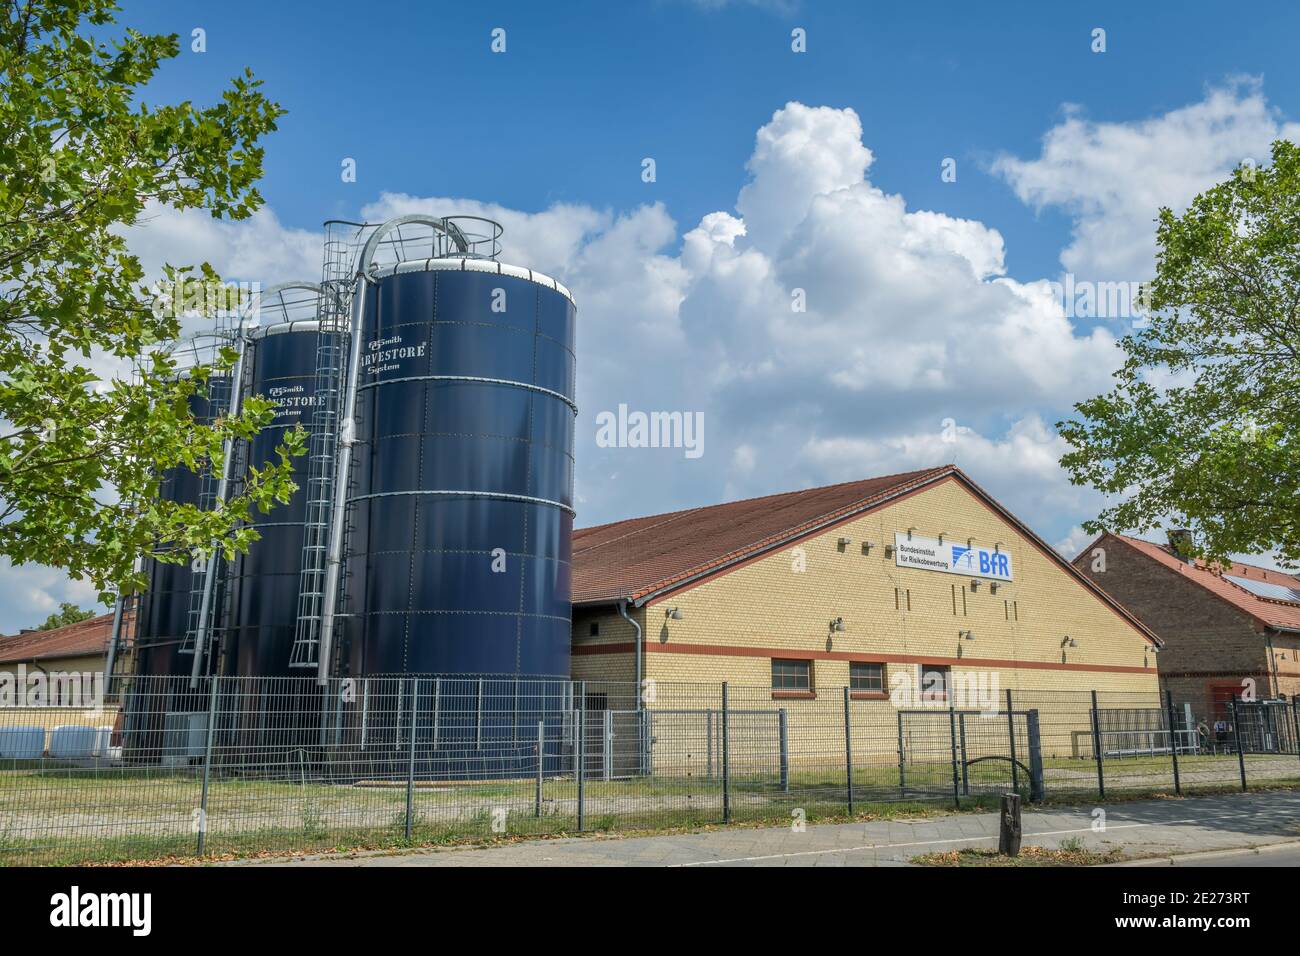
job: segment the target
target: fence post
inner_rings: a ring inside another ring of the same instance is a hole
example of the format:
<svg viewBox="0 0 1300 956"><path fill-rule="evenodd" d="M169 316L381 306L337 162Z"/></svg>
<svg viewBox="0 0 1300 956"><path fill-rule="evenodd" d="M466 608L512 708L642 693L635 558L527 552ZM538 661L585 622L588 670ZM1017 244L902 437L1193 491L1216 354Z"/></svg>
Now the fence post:
<svg viewBox="0 0 1300 956"><path fill-rule="evenodd" d="M843 690L844 718L844 729L847 797L848 813L851 818L854 812L853 766L852 751L850 698L850 687L846 685Z"/></svg>
<svg viewBox="0 0 1300 956"><path fill-rule="evenodd" d="M612 779L614 768L614 750L613 746L614 734L614 712L606 709L603 713L602 730L602 779L607 782Z"/></svg>
<svg viewBox="0 0 1300 956"><path fill-rule="evenodd" d="M1181 795L1181 785L1177 749L1177 733L1175 727L1176 715L1173 706L1171 690L1166 689L1166 697L1165 701L1167 718L1170 733L1173 775L1176 794Z"/></svg>
<svg viewBox="0 0 1300 956"><path fill-rule="evenodd" d="M1241 737L1239 717L1235 698L1229 702L1233 728L1235 747L1238 755L1241 786L1243 792L1247 792L1247 780L1243 749L1241 745Z"/></svg>
<svg viewBox="0 0 1300 956"><path fill-rule="evenodd" d="M901 709L897 714L897 723L898 727L897 742L899 784L900 798L905 796L905 755L903 725L903 715Z"/></svg>
<svg viewBox="0 0 1300 956"><path fill-rule="evenodd" d="M1011 773L1014 793L1018 794L1018 771L1015 732L1015 719L1013 705L1012 691L1009 687L1005 692L1008 723L1009 743L1009 752L1011 760Z"/></svg>
<svg viewBox="0 0 1300 956"><path fill-rule="evenodd" d="M544 732L545 724L544 720L539 720L537 730L537 770L535 800L535 816L540 818L542 814L544 766Z"/></svg>
<svg viewBox="0 0 1300 956"><path fill-rule="evenodd" d="M576 771L578 795L577 800L577 828L579 832L583 832L585 821L585 748L586 728L585 681L580 681L579 686L578 721L576 748Z"/></svg>
<svg viewBox="0 0 1300 956"><path fill-rule="evenodd" d="M729 723L728 682L724 681L722 685L722 711L721 715L722 731L721 752L723 783L723 823L730 823L730 778L729 755Z"/></svg>
<svg viewBox="0 0 1300 956"><path fill-rule="evenodd" d="M783 792L789 792L789 765L788 742L788 718L786 709L781 707L778 711L779 739L780 752L779 761L780 786Z"/></svg>
<svg viewBox="0 0 1300 956"><path fill-rule="evenodd" d="M960 809L960 788L958 767L956 719L954 704L950 698L949 704L952 782L955 808Z"/></svg>
<svg viewBox="0 0 1300 956"><path fill-rule="evenodd" d="M715 743L714 712L710 706L706 711L706 777L711 780L715 775L715 764L714 747Z"/></svg>
<svg viewBox="0 0 1300 956"><path fill-rule="evenodd" d="M1297 755L1300 756L1300 707L1298 707L1298 702L1300 698L1293 694L1291 699L1293 723L1293 741L1295 745Z"/></svg>
<svg viewBox="0 0 1300 956"><path fill-rule="evenodd" d="M413 677L411 691L410 719L405 813L404 836L407 842L411 842L413 827L413 802L414 786L418 693L419 679Z"/></svg>
<svg viewBox="0 0 1300 956"><path fill-rule="evenodd" d="M1104 755L1101 743L1101 735L1099 721L1099 714L1096 689L1091 691L1091 716L1094 758L1096 763L1099 798L1105 800L1104 763Z"/></svg>
<svg viewBox="0 0 1300 956"><path fill-rule="evenodd" d="M197 856L205 855L208 800L215 726L216 705L219 676L214 673L210 679L211 683L209 699L200 804L197 841Z"/></svg>
<svg viewBox="0 0 1300 956"><path fill-rule="evenodd" d="M963 713L957 715L960 746L960 759L962 795L970 796L968 754L965 718L967 714Z"/></svg>
<svg viewBox="0 0 1300 956"><path fill-rule="evenodd" d="M1041 745L1041 729L1040 714L1038 709L1029 709L1026 714L1029 752L1030 784L1030 802L1042 802L1045 798L1045 782L1043 761Z"/></svg>

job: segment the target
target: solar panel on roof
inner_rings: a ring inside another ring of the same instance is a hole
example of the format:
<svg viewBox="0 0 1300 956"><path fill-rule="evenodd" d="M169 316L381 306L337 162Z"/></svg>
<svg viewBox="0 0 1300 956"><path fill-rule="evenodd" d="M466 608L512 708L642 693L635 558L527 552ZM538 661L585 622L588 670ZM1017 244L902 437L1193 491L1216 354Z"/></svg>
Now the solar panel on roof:
<svg viewBox="0 0 1300 956"><path fill-rule="evenodd" d="M1225 575L1225 579L1244 588L1254 594L1261 597L1295 603L1300 603L1300 589L1272 583L1261 580Z"/></svg>

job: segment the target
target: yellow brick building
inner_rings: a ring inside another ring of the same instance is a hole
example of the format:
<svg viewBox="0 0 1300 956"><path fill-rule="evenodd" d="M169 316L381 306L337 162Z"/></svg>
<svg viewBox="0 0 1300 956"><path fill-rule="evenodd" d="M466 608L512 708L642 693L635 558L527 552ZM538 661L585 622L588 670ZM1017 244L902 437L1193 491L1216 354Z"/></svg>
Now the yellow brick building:
<svg viewBox="0 0 1300 956"><path fill-rule="evenodd" d="M112 632L112 614L108 614L44 631L28 631L14 636L0 636L0 729L39 726L49 733L58 727L71 726L112 727L118 718L118 707L101 701L109 640ZM38 705L23 705L32 699L36 686L45 699ZM129 615L123 625L128 631L132 622Z"/></svg>
<svg viewBox="0 0 1300 956"><path fill-rule="evenodd" d="M757 704L757 687L770 700L837 700L849 685L852 700L885 700L899 686L959 693L973 682L1031 692L1078 691L1157 693L1157 637L953 465L626 521L574 532L573 676L586 681L667 682L726 682ZM913 543L935 549L947 560L955 547L971 553L947 568L913 563ZM962 560L988 560L988 574L973 562L965 571Z"/></svg>

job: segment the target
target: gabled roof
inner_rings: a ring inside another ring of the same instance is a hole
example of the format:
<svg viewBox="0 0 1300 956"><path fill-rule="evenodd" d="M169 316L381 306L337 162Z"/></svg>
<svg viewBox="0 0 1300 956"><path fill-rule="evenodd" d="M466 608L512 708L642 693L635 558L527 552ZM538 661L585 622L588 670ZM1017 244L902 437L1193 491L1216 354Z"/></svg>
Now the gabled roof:
<svg viewBox="0 0 1300 956"><path fill-rule="evenodd" d="M1252 579L1292 588L1300 588L1300 576L1238 562L1222 567L1211 567L1201 560L1190 564L1172 553L1168 547L1130 536L1106 532L1083 552L1088 553L1102 541L1109 538L1129 546L1148 558L1185 577L1248 615L1262 626L1287 630L1300 630L1300 604L1262 597L1227 579L1223 575Z"/></svg>
<svg viewBox="0 0 1300 956"><path fill-rule="evenodd" d="M757 553L876 501L900 493L945 472L947 468L935 468L631 519L573 531L573 599L575 604L606 603L621 600L637 601L676 583Z"/></svg>
<svg viewBox="0 0 1300 956"><path fill-rule="evenodd" d="M112 613L47 630L31 631L8 637L0 636L0 664L39 660L97 655L106 653L112 630Z"/></svg>
<svg viewBox="0 0 1300 956"><path fill-rule="evenodd" d="M922 489L951 479L960 483L1153 644L1161 644L1159 638L954 465L933 468L632 519L576 530L573 535L573 601L576 606L627 602L638 606L695 582Z"/></svg>

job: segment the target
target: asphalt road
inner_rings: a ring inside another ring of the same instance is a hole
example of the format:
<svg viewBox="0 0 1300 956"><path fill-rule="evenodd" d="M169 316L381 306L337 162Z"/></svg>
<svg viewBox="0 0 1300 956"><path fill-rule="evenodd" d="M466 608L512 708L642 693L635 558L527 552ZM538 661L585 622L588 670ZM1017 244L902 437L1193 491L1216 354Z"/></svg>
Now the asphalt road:
<svg viewBox="0 0 1300 956"><path fill-rule="evenodd" d="M1288 843L1248 849L1194 854L1129 862L1122 866L1147 868L1163 866L1184 867L1300 867L1300 843Z"/></svg>

